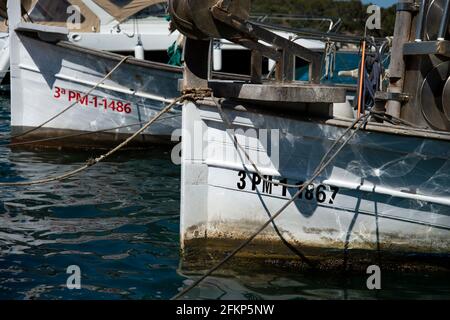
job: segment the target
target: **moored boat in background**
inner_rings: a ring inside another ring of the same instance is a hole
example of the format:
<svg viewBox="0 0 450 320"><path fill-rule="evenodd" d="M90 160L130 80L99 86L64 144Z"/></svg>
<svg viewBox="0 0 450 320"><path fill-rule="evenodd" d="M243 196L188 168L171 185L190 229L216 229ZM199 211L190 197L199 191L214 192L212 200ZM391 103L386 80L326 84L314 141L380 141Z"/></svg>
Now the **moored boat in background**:
<svg viewBox="0 0 450 320"><path fill-rule="evenodd" d="M65 4L77 5L81 10L81 26L74 26L76 33L64 27L68 21L52 14L61 14L60 2L37 1L26 18L22 17L20 2L10 1L8 5L9 30L11 41L11 124L14 143L46 140L47 144L83 147L105 147L133 133L152 116L178 95L177 81L181 76L181 68L167 64L144 60L146 52L165 52L170 40L167 21L162 17L154 19L152 33L135 34L128 44L122 45L119 37L127 38L126 31L110 37L101 33L102 28L110 28L111 21L104 17L106 10L112 15L116 14L114 21L122 21L145 8L152 7L161 1L133 1L120 10L108 1L98 1L97 11L80 0ZM164 119L134 142L137 145L149 143L167 143L173 131L181 126L180 112L173 111L171 115ZM126 57L113 52L126 52L138 45L138 38L150 45L142 49L141 57ZM96 15L104 5L103 14ZM105 18L104 23L100 23L100 18Z"/></svg>
<svg viewBox="0 0 450 320"><path fill-rule="evenodd" d="M122 4L107 0L66 0L62 2L40 0L23 4L22 10L18 4L13 4L8 13L11 40L12 104L12 134L15 144L27 144L32 142L36 145L90 147L106 147L135 132L140 125L180 94L178 90L178 81L181 77L181 48L182 40L178 32L169 33L169 23L164 14L166 6L159 1L148 1L136 0ZM248 50L229 41L219 41L217 50L214 70L219 72L224 70L244 74L250 69ZM135 146L150 143L172 143L170 136L177 129L181 128L181 113L174 110L171 115L161 120L151 129L134 142ZM295 40L314 50L323 50L324 44L320 41L299 39ZM76 7L81 20L78 25L71 20L70 6ZM285 38L294 37L290 32L280 32ZM167 49L173 45L173 57L168 56Z"/></svg>

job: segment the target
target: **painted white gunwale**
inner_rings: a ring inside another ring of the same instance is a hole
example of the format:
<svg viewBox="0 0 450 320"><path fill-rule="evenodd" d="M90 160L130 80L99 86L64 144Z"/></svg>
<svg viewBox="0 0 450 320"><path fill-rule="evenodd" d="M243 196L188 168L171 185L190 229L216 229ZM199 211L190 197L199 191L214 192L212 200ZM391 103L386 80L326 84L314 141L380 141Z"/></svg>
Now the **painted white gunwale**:
<svg viewBox="0 0 450 320"><path fill-rule="evenodd" d="M331 179L332 180L323 180L323 184L349 190L360 191L366 193L370 193L391 196L397 198L427 202L440 205L449 206L450 208L450 198L440 197L436 197L418 194L414 194L395 190L390 188L380 187L370 183L365 183L361 184L335 180ZM205 163L208 167L212 167L232 170L235 171L244 171L252 173L257 173L253 166L213 160L206 160ZM281 178L281 174L276 170L266 168L258 169L262 175L264 175Z"/></svg>
<svg viewBox="0 0 450 320"><path fill-rule="evenodd" d="M399 125L395 126L384 123L377 123L371 122L361 129L361 131L366 132L374 132L397 136L400 135L415 138L424 138L432 140L450 141L450 132L437 131L430 129L411 127ZM320 123L322 125L328 125L341 128L347 128L356 119L346 119L342 118L328 119L302 118L297 118L298 121L308 122L309 121ZM257 113L263 115L283 117L284 116L276 111L280 112L279 108L272 111L267 109L256 109L245 106L245 110L230 110L235 112L252 113ZM202 113L206 111L206 107L216 107L216 104L210 100L199 101L198 106L202 109ZM233 124L238 126L251 127L252 125L249 121L246 122L244 117L240 117L233 120ZM213 112L207 115L202 115L202 119L211 121L222 122L222 119Z"/></svg>

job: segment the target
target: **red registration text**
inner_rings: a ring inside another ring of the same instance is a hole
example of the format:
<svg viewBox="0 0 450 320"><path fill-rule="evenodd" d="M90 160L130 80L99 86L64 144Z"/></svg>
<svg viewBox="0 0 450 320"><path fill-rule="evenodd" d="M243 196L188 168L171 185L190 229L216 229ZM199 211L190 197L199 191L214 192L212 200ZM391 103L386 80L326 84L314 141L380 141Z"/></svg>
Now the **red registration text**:
<svg viewBox="0 0 450 320"><path fill-rule="evenodd" d="M110 110L114 112L123 113L129 114L132 113L132 108L131 103L90 95L86 95L80 92L75 91L62 88L58 87L55 87L54 92L54 98L59 99L67 99L70 103L76 102L80 105L86 107L102 108L105 110Z"/></svg>

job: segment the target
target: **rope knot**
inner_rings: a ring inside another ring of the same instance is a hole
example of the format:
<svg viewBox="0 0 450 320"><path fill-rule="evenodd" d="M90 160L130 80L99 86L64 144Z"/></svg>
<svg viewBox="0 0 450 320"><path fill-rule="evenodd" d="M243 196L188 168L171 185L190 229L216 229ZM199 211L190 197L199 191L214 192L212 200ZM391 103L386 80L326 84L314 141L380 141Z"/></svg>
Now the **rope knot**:
<svg viewBox="0 0 450 320"><path fill-rule="evenodd" d="M213 93L212 89L208 88L191 88L183 90L182 94L182 100L189 100L193 101L202 100L208 97L212 97Z"/></svg>
<svg viewBox="0 0 450 320"><path fill-rule="evenodd" d="M95 165L97 162L97 160L93 158L91 158L86 161L86 165L90 167Z"/></svg>

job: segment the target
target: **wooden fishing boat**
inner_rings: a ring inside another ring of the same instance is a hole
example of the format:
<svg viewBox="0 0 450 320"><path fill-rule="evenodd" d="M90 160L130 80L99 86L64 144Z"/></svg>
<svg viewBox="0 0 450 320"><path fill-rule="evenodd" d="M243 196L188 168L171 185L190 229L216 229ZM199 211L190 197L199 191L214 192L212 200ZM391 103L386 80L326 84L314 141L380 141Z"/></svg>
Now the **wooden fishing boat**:
<svg viewBox="0 0 450 320"><path fill-rule="evenodd" d="M11 61L11 113L12 135L15 143L33 140L46 141L50 144L84 147L95 146L107 146L134 132L155 113L159 111L169 102L178 95L177 81L181 78L181 68L162 63L143 60L144 50L141 57L132 57L128 58L110 51L122 51L113 47L112 40L94 32L100 23L99 17L82 2L78 1L67 3L81 7L81 24L75 33L65 27L67 22L42 14L42 20L32 22L23 19L20 1L9 1L8 9ZM175 110L134 142L136 146L148 143L167 143L173 131L181 126L180 112ZM98 1L100 5L108 6L111 15L117 14L116 19L120 21L156 2L134 1L134 6L122 8L120 11L107 1ZM42 3L38 1L34 8L38 6L49 15L54 4ZM162 45L167 48L169 30L163 34L153 36L154 44L160 38L167 37ZM90 43L95 41L103 43L101 50L92 47ZM150 49L157 51L162 48L157 45Z"/></svg>
<svg viewBox="0 0 450 320"><path fill-rule="evenodd" d="M10 41L10 53L5 51L1 58L7 61L11 55L11 120L13 141L15 145L29 144L50 146L107 147L120 141L134 132L153 115L181 94L178 90L178 81L182 76L182 68L168 63L167 49L175 42L174 52L180 56L181 39L178 32L169 33L169 23L160 8L166 8L157 0L151 1L135 0L120 4L111 0L66 0L59 2L43 0L21 1L10 1L8 9ZM249 69L249 65L246 61L248 50L229 41L218 41L216 45L214 70L238 71ZM181 112L176 108L129 146L142 146L149 143L172 143L171 138L173 132L181 128ZM321 41L296 39L314 50L322 50L324 45ZM77 26L69 13L72 7L77 8L80 20ZM235 63L237 57L241 57L239 63ZM0 7L6 6L3 0ZM285 32L285 37L291 36Z"/></svg>
<svg viewBox="0 0 450 320"><path fill-rule="evenodd" d="M259 262L277 265L315 266L321 268L364 269L373 264L389 269L409 269L448 270L450 253L450 125L448 98L450 78L448 43L448 27L449 7L433 1L418 17L412 6L400 5L397 15L396 34L391 52L390 81L387 89L380 86L374 94L375 104L367 108L363 95L367 88L361 84L359 111L354 117L337 117L335 105L345 101L345 87L318 84L318 60L313 52L285 41L272 33L248 21L249 1L192 1L172 0L172 15L180 31L186 35L184 88L211 89L212 98L186 103L183 109L181 228L181 243L183 255L182 272L204 268L221 259L249 238L254 240L239 249L230 267L237 266L239 261L250 267ZM212 78L207 63L209 42L219 36L242 43L253 50L252 81L222 81ZM301 57L310 64L310 83L293 82L294 56ZM277 61L277 81L261 81L260 64L262 55ZM430 21L417 27L420 42L413 42L416 21ZM440 35L432 28L440 20ZM254 238L260 226L268 226ZM423 12L435 15L426 18Z"/></svg>

